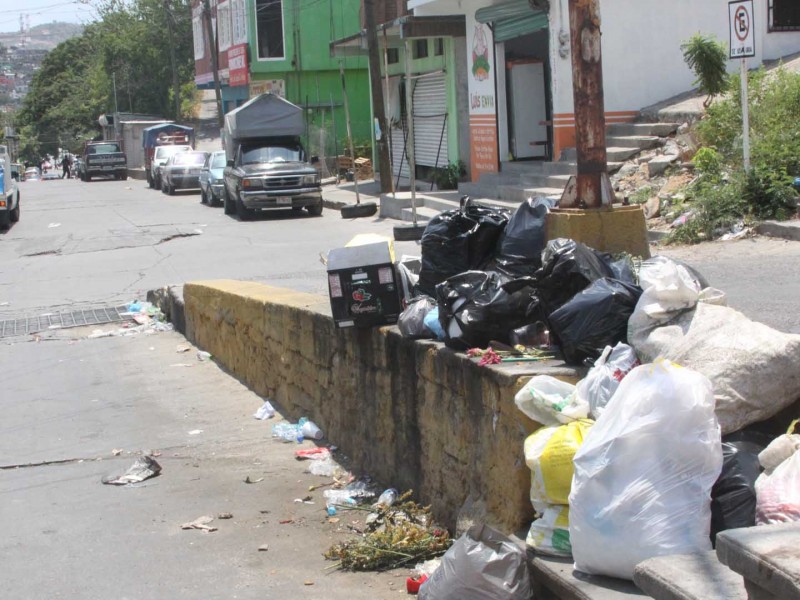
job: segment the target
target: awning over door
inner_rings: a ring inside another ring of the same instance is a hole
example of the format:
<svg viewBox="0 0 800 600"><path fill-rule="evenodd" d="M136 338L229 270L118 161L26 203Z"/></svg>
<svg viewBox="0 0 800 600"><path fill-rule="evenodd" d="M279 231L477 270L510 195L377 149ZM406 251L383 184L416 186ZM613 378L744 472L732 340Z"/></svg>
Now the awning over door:
<svg viewBox="0 0 800 600"><path fill-rule="evenodd" d="M540 9L534 9L528 0L507 0L498 4L481 8L476 13L476 21L483 23L493 23L494 37L496 42L506 41L527 34L546 29L549 23L547 12Z"/></svg>

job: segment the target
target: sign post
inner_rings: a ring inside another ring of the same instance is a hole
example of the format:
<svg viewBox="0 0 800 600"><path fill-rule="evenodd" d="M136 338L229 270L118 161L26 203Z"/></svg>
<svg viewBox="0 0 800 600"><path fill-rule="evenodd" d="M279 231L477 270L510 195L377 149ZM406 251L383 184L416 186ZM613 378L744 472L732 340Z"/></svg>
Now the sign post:
<svg viewBox="0 0 800 600"><path fill-rule="evenodd" d="M745 172L750 170L749 104L748 89L748 80L747 57L755 57L755 43L754 20L753 0L733 0L729 4L730 50L729 59L741 59L741 97L743 124L743 155Z"/></svg>

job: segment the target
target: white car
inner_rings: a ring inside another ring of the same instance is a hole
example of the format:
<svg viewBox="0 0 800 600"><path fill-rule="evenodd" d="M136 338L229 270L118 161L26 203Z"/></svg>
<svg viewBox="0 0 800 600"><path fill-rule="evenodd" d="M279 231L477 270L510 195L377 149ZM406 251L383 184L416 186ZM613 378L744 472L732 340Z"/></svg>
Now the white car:
<svg viewBox="0 0 800 600"><path fill-rule="evenodd" d="M179 152L192 151L192 147L188 145L166 145L155 147L151 168L151 176L149 179L153 188L158 189L162 189L162 181L161 177L162 169L170 157Z"/></svg>

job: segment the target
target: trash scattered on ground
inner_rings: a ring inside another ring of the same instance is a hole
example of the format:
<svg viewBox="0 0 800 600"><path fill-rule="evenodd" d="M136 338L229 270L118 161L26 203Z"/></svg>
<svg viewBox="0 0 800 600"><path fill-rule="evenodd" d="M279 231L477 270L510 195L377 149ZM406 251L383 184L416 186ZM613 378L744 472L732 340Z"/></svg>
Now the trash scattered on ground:
<svg viewBox="0 0 800 600"><path fill-rule="evenodd" d="M423 507L410 500L411 491L400 496L395 504L391 506L382 505L375 510L378 516L376 520L367 526L367 531L356 539L334 544L323 554L327 559L337 561L337 567L345 570L366 571L390 569L405 566L414 561L424 561L440 555L447 551L452 542L446 530L435 525L429 507Z"/></svg>
<svg viewBox="0 0 800 600"><path fill-rule="evenodd" d="M61 223L50 223L48 226L48 228L56 228L61 226Z"/></svg>
<svg viewBox="0 0 800 600"><path fill-rule="evenodd" d="M161 470L159 463L149 456L143 456L136 459L124 474L113 477L103 477L102 483L110 485L126 485L141 482L159 474Z"/></svg>
<svg viewBox="0 0 800 600"><path fill-rule="evenodd" d="M217 515L217 519L225 520L226 519L231 519L233 518L233 514L229 512L222 512Z"/></svg>
<svg viewBox="0 0 800 600"><path fill-rule="evenodd" d="M179 344L176 349L177 354L178 353L185 353L190 351L191 347L187 344Z"/></svg>
<svg viewBox="0 0 800 600"><path fill-rule="evenodd" d="M302 423L303 419L301 419L300 427L300 431L304 438L315 440L319 440L324 437L323 433L319 427L313 422L308 420Z"/></svg>
<svg viewBox="0 0 800 600"><path fill-rule="evenodd" d="M462 600L466 598L479 598L487 600L529 600L533 595L525 552L506 536L485 525L474 525L457 540L451 546L444 555L440 566L419 589L419 600Z"/></svg>
<svg viewBox="0 0 800 600"><path fill-rule="evenodd" d="M174 367L189 368L194 366L192 364L184 363L173 363L175 364L171 364L170 367Z"/></svg>
<svg viewBox="0 0 800 600"><path fill-rule="evenodd" d="M198 435L204 432L204 430L200 429L196 429L188 432L187 431L188 435Z"/></svg>
<svg viewBox="0 0 800 600"><path fill-rule="evenodd" d="M118 456L124 452L124 450L122 449L113 449L112 451L112 455L114 456Z"/></svg>
<svg viewBox="0 0 800 600"><path fill-rule="evenodd" d="M205 361L210 359L212 355L208 352L204 351L198 351L196 355L199 362L200 361Z"/></svg>
<svg viewBox="0 0 800 600"><path fill-rule="evenodd" d="M276 412L272 404L267 400L254 414L255 419L264 420L274 417Z"/></svg>
<svg viewBox="0 0 800 600"><path fill-rule="evenodd" d="M201 530L205 533L209 533L215 531L217 531L217 527L209 525L215 518L211 516L201 516L191 522L185 523L180 526L183 530L196 529Z"/></svg>
<svg viewBox="0 0 800 600"><path fill-rule="evenodd" d="M299 449L294 452L296 458L299 460L307 459L312 460L323 460L328 458L332 455L330 449L326 447L315 447L313 448L309 448Z"/></svg>
<svg viewBox="0 0 800 600"><path fill-rule="evenodd" d="M258 551L261 552L265 552L269 550L269 545L267 544L263 544L258 547Z"/></svg>
<svg viewBox="0 0 800 600"><path fill-rule="evenodd" d="M406 580L406 589L408 594L416 594L419 592L420 588L428 579L428 575L424 574L413 577L408 577Z"/></svg>
<svg viewBox="0 0 800 600"><path fill-rule="evenodd" d="M253 484L258 483L264 480L264 478L251 479L249 475L244 479L244 483L249 484Z"/></svg>
<svg viewBox="0 0 800 600"><path fill-rule="evenodd" d="M295 424L284 422L277 423L272 426L272 436L279 441L301 443L306 438L317 440L322 439L323 434L317 425L310 421L304 416Z"/></svg>

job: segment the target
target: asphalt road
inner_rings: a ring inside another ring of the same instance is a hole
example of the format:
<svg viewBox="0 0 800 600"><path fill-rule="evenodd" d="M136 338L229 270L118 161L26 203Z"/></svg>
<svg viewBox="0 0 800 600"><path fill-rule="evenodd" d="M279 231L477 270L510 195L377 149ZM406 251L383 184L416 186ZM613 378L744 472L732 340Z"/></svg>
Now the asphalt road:
<svg viewBox="0 0 800 600"><path fill-rule="evenodd" d="M0 319L83 305L106 305L145 297L147 290L192 280L225 278L261 281L302 291L327 294L327 281L320 255L343 245L358 233L390 234L396 222L375 217L353 220L342 219L338 211L325 210L320 218L285 210L261 213L254 221L241 222L223 214L222 209L199 204L199 193L184 190L171 197L147 187L146 182L137 180L84 182L75 179L21 183L22 219L6 232L0 232ZM396 243L396 254L420 254L417 242Z"/></svg>

